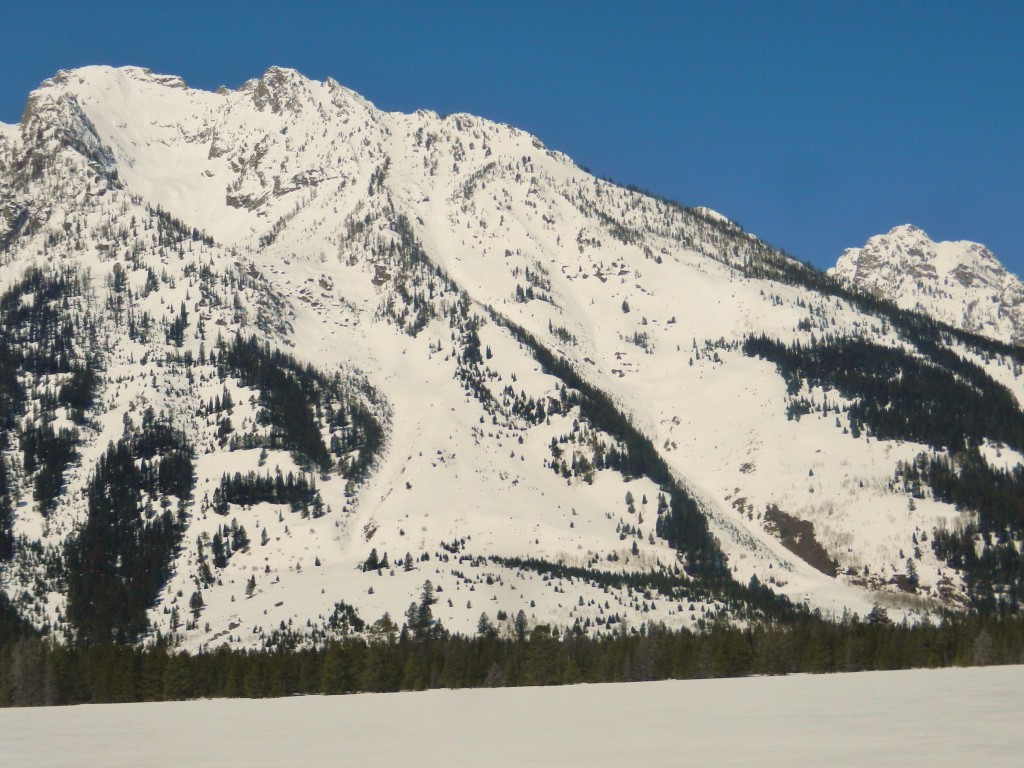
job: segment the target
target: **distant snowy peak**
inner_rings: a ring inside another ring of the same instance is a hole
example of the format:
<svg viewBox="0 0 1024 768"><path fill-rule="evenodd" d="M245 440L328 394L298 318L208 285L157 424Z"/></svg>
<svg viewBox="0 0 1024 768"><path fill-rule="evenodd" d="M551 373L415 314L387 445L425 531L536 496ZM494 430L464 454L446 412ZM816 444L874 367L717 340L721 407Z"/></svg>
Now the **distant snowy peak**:
<svg viewBox="0 0 1024 768"><path fill-rule="evenodd" d="M893 228L890 232L872 237L862 248L846 249L829 272L857 287L893 301L903 308L921 311L947 323L994 338L1013 343L1024 343L1024 286L1018 278L1007 271L985 246L970 241L934 242L919 228L908 224Z"/></svg>
<svg viewBox="0 0 1024 768"><path fill-rule="evenodd" d="M1014 280L999 263L990 251L980 244L967 241L947 242L934 242L921 229L909 224L893 228L889 233L870 238L863 248L846 249L832 271L865 287L882 287L895 284L906 284L908 278L914 281L933 281L951 278L964 288L982 287L1002 289L1008 279Z"/></svg>

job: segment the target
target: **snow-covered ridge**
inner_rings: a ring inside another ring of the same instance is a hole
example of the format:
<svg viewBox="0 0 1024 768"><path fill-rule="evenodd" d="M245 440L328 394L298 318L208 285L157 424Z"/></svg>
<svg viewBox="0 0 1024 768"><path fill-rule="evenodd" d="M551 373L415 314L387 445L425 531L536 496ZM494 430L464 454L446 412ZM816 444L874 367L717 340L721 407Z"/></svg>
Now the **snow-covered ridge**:
<svg viewBox="0 0 1024 768"><path fill-rule="evenodd" d="M437 589L435 615L450 629L473 633L483 612L502 631L512 631L514 617L597 633L650 622L693 628L729 614L730 607L712 595L624 586L516 566L525 557L594 574L659 573L686 585L684 550L701 531L674 532L664 524L673 482L693 500L737 582L757 582L828 613L866 612L879 600L895 612L963 604L962 576L918 542L973 518L929 496L910 497L893 473L930 447L910 440L880 440L855 428L848 415L853 400L832 387L784 380L774 363L742 351L752 335L808 345L831 335L917 353L889 321L797 280L773 280L793 264L709 208L690 210L595 178L530 134L468 115L384 113L343 86L275 67L233 91L206 92L139 68L90 67L61 73L32 94L23 124L0 139L0 292L15 291L10 307L45 305L45 292L23 281L27 267L76 276L67 296L49 299L59 321L71 326L67 370L22 376L25 392L18 435L49 423L80 429L62 489L50 507L34 498L38 467L23 468L28 439L12 435L5 458L11 469L18 555L0 569L0 585L36 624L67 632L67 595L44 579L46 556L58 559L89 516L83 493L108 445L142 428L148 406L172 419L194 451L194 487L189 497L147 492L142 509L181 508L182 544L147 620L154 630L176 633L186 648L222 643L257 647L275 632L337 632L352 610L369 623L387 611L398 624L428 578ZM304 422L324 443L316 472L268 426L272 384L299 375L314 390ZM308 515L277 497L248 503L221 481L225 473L273 475L303 474L317 486ZM263 380L223 360L234 342L254 338L295 359L275 364L285 375ZM99 371L88 420L57 403L76 365L87 360ZM365 475L344 476L367 445L352 426L352 403L364 408L383 435ZM583 387L599 393L637 432L617 434L580 400ZM665 466L658 479L615 462L642 438ZM1006 356L977 356L989 375L1024 397L1019 368ZM791 548L809 527L818 546L815 566ZM990 439L985 451L1010 466L1021 451ZM13 343L29 350L22 314L12 313ZM563 368L544 365L524 334ZM805 526L786 535L787 520Z"/></svg>

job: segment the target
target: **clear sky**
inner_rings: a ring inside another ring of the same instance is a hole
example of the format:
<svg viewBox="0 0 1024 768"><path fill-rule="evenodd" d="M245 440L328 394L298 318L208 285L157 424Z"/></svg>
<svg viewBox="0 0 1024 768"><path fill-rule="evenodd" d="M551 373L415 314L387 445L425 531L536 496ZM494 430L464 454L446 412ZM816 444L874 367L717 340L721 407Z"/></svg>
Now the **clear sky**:
<svg viewBox="0 0 1024 768"><path fill-rule="evenodd" d="M769 2L442 2L262 2L34 2L7 3L0 17L0 122L17 122L27 93L56 70L90 64L137 65L183 77L195 88L235 87L273 65L292 67L317 80L330 76L387 110L468 112L523 128L601 176L640 186L688 205L709 205L799 258L828 267L843 250L901 223L914 223L936 238L983 241L1013 272L1024 273L1024 2Z"/></svg>

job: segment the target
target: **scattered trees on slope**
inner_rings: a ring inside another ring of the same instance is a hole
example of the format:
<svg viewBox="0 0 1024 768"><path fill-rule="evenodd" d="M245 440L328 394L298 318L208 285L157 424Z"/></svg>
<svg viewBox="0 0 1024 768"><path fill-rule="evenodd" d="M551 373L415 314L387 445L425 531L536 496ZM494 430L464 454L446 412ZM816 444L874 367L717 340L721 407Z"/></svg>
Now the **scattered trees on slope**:
<svg viewBox="0 0 1024 768"><path fill-rule="evenodd" d="M291 449L300 464L328 472L336 463L343 475L358 482L365 477L383 444L383 428L357 396L346 392L340 376L329 378L310 365L302 365L292 356L271 348L253 336L246 338L237 335L229 344L221 344L218 358L222 379L233 374L245 384L260 391L261 417L272 428L265 447ZM321 432L321 420L325 420L332 435L330 451ZM372 401L375 394L367 388L363 394Z"/></svg>

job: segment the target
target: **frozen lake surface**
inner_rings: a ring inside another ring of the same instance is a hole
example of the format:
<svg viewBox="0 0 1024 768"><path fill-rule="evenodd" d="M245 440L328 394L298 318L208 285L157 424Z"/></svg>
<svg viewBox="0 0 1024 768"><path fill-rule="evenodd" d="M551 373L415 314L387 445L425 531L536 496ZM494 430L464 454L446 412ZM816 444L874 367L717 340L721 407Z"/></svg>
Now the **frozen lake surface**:
<svg viewBox="0 0 1024 768"><path fill-rule="evenodd" d="M0 710L0 762L8 768L27 766L130 766L247 767L378 765L452 766L816 766L1020 766L1024 760L1024 666L764 678L677 681L542 688L466 690L259 700L227 700Z"/></svg>

